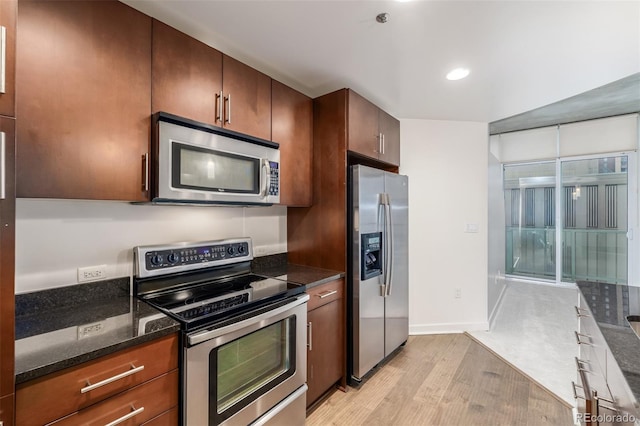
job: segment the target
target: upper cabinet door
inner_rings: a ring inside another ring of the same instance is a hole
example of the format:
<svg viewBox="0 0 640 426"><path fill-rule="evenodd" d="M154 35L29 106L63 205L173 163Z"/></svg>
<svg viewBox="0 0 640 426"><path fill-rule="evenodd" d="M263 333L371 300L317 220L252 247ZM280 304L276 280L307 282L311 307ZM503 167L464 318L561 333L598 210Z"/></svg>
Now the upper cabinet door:
<svg viewBox="0 0 640 426"><path fill-rule="evenodd" d="M381 110L379 112L379 127L382 138L382 151L379 157L380 160L393 165L399 166L400 162L400 122L392 116Z"/></svg>
<svg viewBox="0 0 640 426"><path fill-rule="evenodd" d="M272 80L272 140L280 144L281 171L280 176L280 204L290 206L310 206L312 202L312 183L313 130L312 126L313 116L313 103L310 98L279 82Z"/></svg>
<svg viewBox="0 0 640 426"><path fill-rule="evenodd" d="M15 117L15 64L16 42L16 0L2 0L0 3L0 27L4 28L3 33L4 37L0 37L0 48L4 49L5 59L4 69L0 68L0 82L4 84L4 89L0 89L0 115Z"/></svg>
<svg viewBox="0 0 640 426"><path fill-rule="evenodd" d="M351 90L348 90L348 148L349 150L371 158L378 159L381 146L380 135L378 123L378 107L361 96Z"/></svg>
<svg viewBox="0 0 640 426"><path fill-rule="evenodd" d="M221 126L222 124L219 119L221 104L217 102L222 90L222 53L191 37L157 20L153 20L152 57L152 112L162 111L209 124Z"/></svg>
<svg viewBox="0 0 640 426"><path fill-rule="evenodd" d="M18 12L17 59L17 196L22 197L67 198L142 201L149 199L145 188L147 162L144 158L149 151L151 116L150 88L151 84L151 18L117 1L40 1L20 1Z"/></svg>
<svg viewBox="0 0 640 426"><path fill-rule="evenodd" d="M231 130L269 140L271 139L271 78L264 74L228 56L223 55L223 126Z"/></svg>
<svg viewBox="0 0 640 426"><path fill-rule="evenodd" d="M12 410L7 412L4 404L2 398L14 393L14 282L15 260L15 156L15 119L0 116L0 137L3 142L3 162L0 166L4 175L4 185L0 199L0 310L2 314L0 318L0 420L6 425L12 425ZM5 401L13 400L12 398L3 400Z"/></svg>

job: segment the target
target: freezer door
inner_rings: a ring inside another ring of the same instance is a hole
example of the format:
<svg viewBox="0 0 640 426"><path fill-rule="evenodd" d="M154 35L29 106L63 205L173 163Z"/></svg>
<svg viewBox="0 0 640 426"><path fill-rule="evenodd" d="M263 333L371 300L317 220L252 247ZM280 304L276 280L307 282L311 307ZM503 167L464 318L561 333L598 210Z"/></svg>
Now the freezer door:
<svg viewBox="0 0 640 426"><path fill-rule="evenodd" d="M385 300L385 343L384 356L387 356L407 340L408 336L408 180L407 176L385 173L385 189L390 207L390 220L391 232L389 238L391 242L391 250L388 251L391 256L391 267L389 271L390 277Z"/></svg>
<svg viewBox="0 0 640 426"><path fill-rule="evenodd" d="M381 295L382 274L365 280L361 280L361 235L364 234L382 231L381 222L382 212L379 201L380 194L384 192L384 174L379 170L361 166L353 166L352 170L352 207L350 212L352 219L351 239L352 243L352 274L351 278L352 294L351 306L352 324L351 340L352 347L351 366L352 376L359 380L370 370L384 358L384 299Z"/></svg>

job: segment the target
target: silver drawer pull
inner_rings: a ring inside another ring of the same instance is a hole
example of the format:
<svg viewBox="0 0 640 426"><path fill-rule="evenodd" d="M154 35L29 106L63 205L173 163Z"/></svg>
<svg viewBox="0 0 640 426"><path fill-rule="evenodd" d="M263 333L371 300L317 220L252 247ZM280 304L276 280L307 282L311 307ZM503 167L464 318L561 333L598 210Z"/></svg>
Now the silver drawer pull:
<svg viewBox="0 0 640 426"><path fill-rule="evenodd" d="M137 367L131 365L131 369L127 371L114 376L94 384L87 383L90 384L79 391L83 394L91 391L95 389L116 381L132 375L140 371L144 370L144 365Z"/></svg>
<svg viewBox="0 0 640 426"><path fill-rule="evenodd" d="M5 132L0 132L0 168L1 166L0 175L0 199L4 200L6 197L6 169L7 165L6 160L6 136Z"/></svg>
<svg viewBox="0 0 640 426"><path fill-rule="evenodd" d="M132 405L131 407L132 411L129 413L105 425L106 426L114 426L119 424L129 419L130 419L144 411L144 407L141 407L137 409Z"/></svg>
<svg viewBox="0 0 640 426"><path fill-rule="evenodd" d="M0 25L0 93L2 94L6 93L6 58L7 42L6 27Z"/></svg>
<svg viewBox="0 0 640 426"><path fill-rule="evenodd" d="M330 296L335 294L339 291L336 290L332 290L334 291L327 291L317 295L321 299L323 299Z"/></svg>
<svg viewBox="0 0 640 426"><path fill-rule="evenodd" d="M576 313L576 314L578 318L583 317L589 317L591 316L587 314L588 310L583 308L577 307L579 306L574 306Z"/></svg>
<svg viewBox="0 0 640 426"><path fill-rule="evenodd" d="M582 345L593 346L590 342L586 342L581 340L581 336L582 337L590 339L592 337L590 336L585 334L579 333L576 331L575 330L575 335L577 343L577 344Z"/></svg>
<svg viewBox="0 0 640 426"><path fill-rule="evenodd" d="M311 351L312 351L313 342L312 329L312 322L308 322L307 326L308 328L308 342L307 346L310 352Z"/></svg>

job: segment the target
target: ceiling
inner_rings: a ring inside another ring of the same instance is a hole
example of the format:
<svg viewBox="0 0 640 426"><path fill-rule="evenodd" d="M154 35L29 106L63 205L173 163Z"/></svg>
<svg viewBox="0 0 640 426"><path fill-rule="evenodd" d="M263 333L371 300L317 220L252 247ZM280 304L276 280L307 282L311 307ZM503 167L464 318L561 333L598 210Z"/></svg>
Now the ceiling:
<svg viewBox="0 0 640 426"><path fill-rule="evenodd" d="M285 1L123 0L129 5L159 19L313 97L345 87L352 88L396 117L489 122L512 116L589 90L640 71L640 1L526 1L514 0L492 1L333 1L293 0ZM472 72L465 80L447 81L444 76L451 68L467 66ZM377 23L375 18L381 11L390 14L387 24Z"/></svg>

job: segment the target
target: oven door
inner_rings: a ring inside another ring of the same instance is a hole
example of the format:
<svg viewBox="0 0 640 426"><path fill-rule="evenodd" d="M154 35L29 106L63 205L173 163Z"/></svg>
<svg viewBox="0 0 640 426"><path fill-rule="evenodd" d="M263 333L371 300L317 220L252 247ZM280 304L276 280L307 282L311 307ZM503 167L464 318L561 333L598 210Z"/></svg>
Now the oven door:
<svg viewBox="0 0 640 426"><path fill-rule="evenodd" d="M195 332L187 335L184 361L185 425L247 425L257 420L303 387L306 381L306 320L308 295L306 294L260 310L230 325ZM297 415L304 422L305 411L303 407Z"/></svg>

